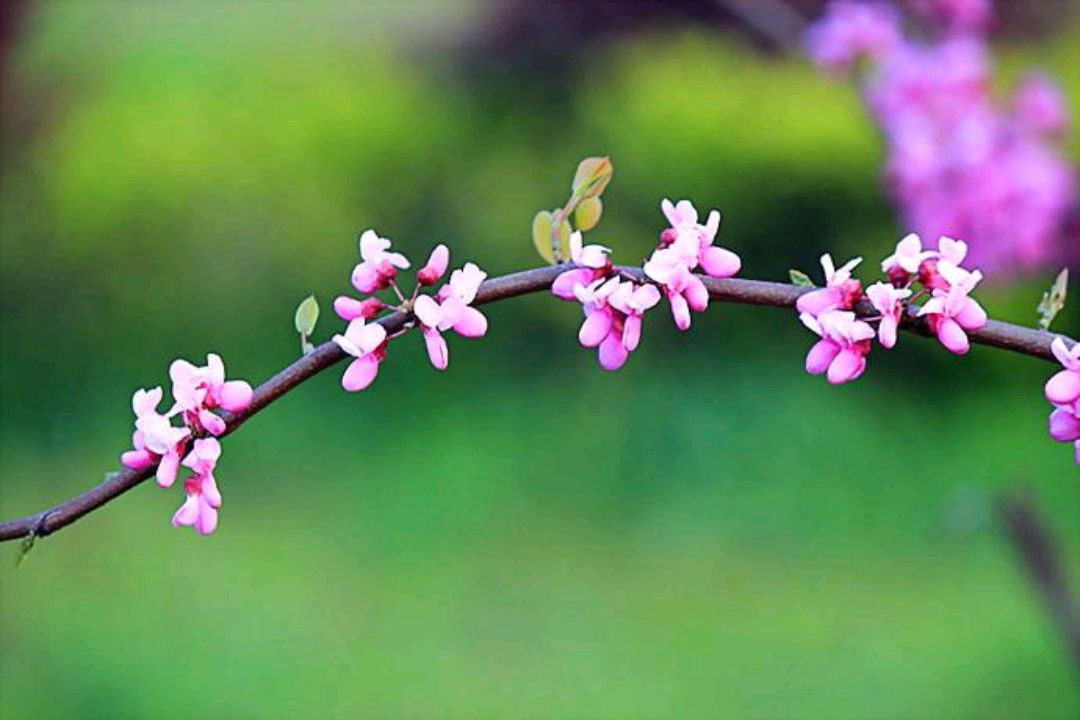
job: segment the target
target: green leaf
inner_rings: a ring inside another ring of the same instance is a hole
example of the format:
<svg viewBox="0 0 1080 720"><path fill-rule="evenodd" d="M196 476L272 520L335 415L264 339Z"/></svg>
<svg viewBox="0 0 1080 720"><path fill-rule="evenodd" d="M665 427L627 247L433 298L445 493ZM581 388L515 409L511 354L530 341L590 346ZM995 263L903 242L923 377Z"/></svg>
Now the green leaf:
<svg viewBox="0 0 1080 720"><path fill-rule="evenodd" d="M1066 299L1068 279L1068 268L1063 268L1057 276L1049 290L1045 292L1037 307L1037 311L1040 317L1039 326L1046 331L1054 319L1064 306Z"/></svg>
<svg viewBox="0 0 1080 720"><path fill-rule="evenodd" d="M801 287L815 288L816 286L806 273L795 269L789 269L789 276L792 284Z"/></svg>
<svg viewBox="0 0 1080 720"><path fill-rule="evenodd" d="M297 332L306 338L312 334L315 328L319 315L319 305L314 295L310 295L298 305L295 315L294 322Z"/></svg>
<svg viewBox="0 0 1080 720"><path fill-rule="evenodd" d="M576 208L574 214L574 219L575 227L582 232L586 232L594 228L600 220L603 208L602 201L597 197L591 197L583 200Z"/></svg>
<svg viewBox="0 0 1080 720"><path fill-rule="evenodd" d="M606 157L590 157L583 160L579 163L573 182L572 189L575 196L582 199L597 197L601 195L612 178L614 170L610 158Z"/></svg>
<svg viewBox="0 0 1080 720"><path fill-rule="evenodd" d="M540 211L534 217L532 224L532 237L535 249L544 260L550 264L556 264L552 243L553 214L548 211Z"/></svg>

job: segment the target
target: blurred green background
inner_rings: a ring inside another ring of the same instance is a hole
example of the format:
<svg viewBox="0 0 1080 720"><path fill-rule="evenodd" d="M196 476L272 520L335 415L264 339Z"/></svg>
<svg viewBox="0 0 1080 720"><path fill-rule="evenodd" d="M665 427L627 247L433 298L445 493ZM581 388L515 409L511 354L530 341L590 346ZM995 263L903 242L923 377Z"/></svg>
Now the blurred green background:
<svg viewBox="0 0 1080 720"><path fill-rule="evenodd" d="M620 373L604 374L575 340L578 309L539 295L487 308L492 330L484 341L451 340L452 364L444 376L429 368L419 336L396 341L376 385L358 396L341 392L337 368L314 379L230 438L218 473L225 499L219 532L207 538L168 526L183 493L146 485L37 546L17 571L14 544L4 547L0 575L0 717L447 718L455 717L1072 718L1080 714L1080 686L1050 623L992 517L998 490L1024 487L1039 500L1080 586L1080 485L1070 449L1047 439L1042 390L1050 365L979 348L962 360L919 338L875 355L860 382L837 389L801 370L811 338L791 312L717 305L680 336L663 310L648 319L642 347ZM657 202L666 196L724 210L723 244L742 254L747 277L783 279L791 266L813 273L820 252L881 258L902 233L880 188L881 147L852 87L823 79L796 53L766 53L737 29L661 21L563 50L569 59L557 68L479 40L499 13L486 3L107 3L83 1L24 5L4 48L0 312L0 518L41 510L100 481L130 441L132 390L165 382L170 360L221 352L232 375L260 382L299 354L291 312L310 291L323 302L319 341L341 328L328 303L347 288L359 231L372 225L420 262L436 241L497 274L537 264L528 236L532 213L563 200L577 159L610 153L617 169L595 237L631 264L647 253L663 224ZM1080 115L1080 26L1064 22L1051 34L999 45L1003 79L1034 63L1064 79L1075 114ZM1030 324L1047 275L979 291L993 316ZM1075 301L1058 327L1080 326Z"/></svg>

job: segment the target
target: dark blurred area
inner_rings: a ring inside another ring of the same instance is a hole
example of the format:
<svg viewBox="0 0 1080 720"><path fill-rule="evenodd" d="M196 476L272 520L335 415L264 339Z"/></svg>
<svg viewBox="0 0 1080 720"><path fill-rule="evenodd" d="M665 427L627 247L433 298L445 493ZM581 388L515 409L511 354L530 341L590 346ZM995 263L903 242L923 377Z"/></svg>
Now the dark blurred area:
<svg viewBox="0 0 1080 720"><path fill-rule="evenodd" d="M1060 544L1063 572L1077 586L1080 491L1070 449L1046 438L1045 364L979 347L963 359L915 337L872 357L866 378L839 389L802 371L811 338L792 312L716 304L682 336L662 310L647 318L642 347L620 373L606 374L577 342L578 309L538 295L490 306L491 331L483 341L452 340L449 371L433 372L417 336L396 341L374 387L356 396L342 392L337 368L310 381L228 439L218 477L225 498L218 533L206 539L168 526L182 493L144 486L37 546L18 570L0 569L0 717L446 717L1075 718L1080 708L1074 669L991 508L1002 489L1026 488ZM323 305L316 341L341 330L329 304L347 290L359 231L372 226L419 264L437 241L450 245L452 267L472 259L494 275L539 264L528 234L533 213L564 201L578 159L610 154L616 170L595 237L625 263L640 262L663 227L660 198L686 198L725 214L721 243L741 254L746 277L783 280L794 267L819 277L818 256L865 257L866 278L904 232L881 188L882 143L851 85L820 77L797 47L799 28L820 13L822 2L554 2L69 2L1 4L0 167L0 518L37 511L99 482L130 442L132 391L166 382L169 361L220 352L231 375L260 382L298 356L292 311L312 291ZM1036 65L1061 81L1075 119L1080 113L1080 27L1073 2L1000 3L994 50L1003 84ZM992 316L1031 325L1051 271L978 290ZM1055 326L1074 335L1080 323L1072 301Z"/></svg>

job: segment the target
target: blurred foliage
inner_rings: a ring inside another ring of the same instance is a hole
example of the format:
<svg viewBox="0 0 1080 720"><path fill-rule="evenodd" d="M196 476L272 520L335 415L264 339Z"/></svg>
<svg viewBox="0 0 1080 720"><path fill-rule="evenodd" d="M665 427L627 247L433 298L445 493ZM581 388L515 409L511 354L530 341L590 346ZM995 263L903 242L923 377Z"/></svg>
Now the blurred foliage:
<svg viewBox="0 0 1080 720"><path fill-rule="evenodd" d="M874 355L866 378L839 390L801 372L808 336L795 319L771 309L714 306L684 337L658 312L630 365L610 376L574 340L579 310L539 295L491 307L488 338L453 342L450 371L433 373L415 336L394 343L379 381L361 396L345 396L333 371L314 379L228 441L220 475L225 501L220 532L207 540L167 526L181 495L145 486L37 547L21 568L0 570L0 716L421 717L1076 717L1080 698L1061 649L988 514L994 489L1019 483L1035 488L1077 568L1080 491L1070 449L1046 439L1045 364L980 349L960 360L916 338ZM732 38L671 30L593 47L566 104L548 104L525 77L483 87L454 71L453 54L414 25L452 32L457 14L447 3L385 5L378 11L337 4L100 4L44 3L30 13L9 67L13 97L0 177L1 517L35 511L96 483L128 443L132 389L165 381L170 359L221 352L232 375L259 381L296 357L295 299L346 291L359 230L372 225L419 261L437 241L495 274L537 264L528 231L534 213L565 193L567 177L581 156L610 154L620 172L604 195L604 221L590 236L630 264L645 255L662 225L658 199L686 197L726 213L721 243L742 253L748 276L785 279L793 266L816 276L818 254L881 256L901 234L877 183L881 149L851 87L823 80L800 59L764 60ZM1037 47L1008 48L1009 69L1037 59L1065 79L1074 107L1080 98L1075 29ZM1048 276L980 293L992 314L1030 324ZM1063 331L1078 327L1075 302L1055 322ZM336 318L323 318L315 340L334 332Z"/></svg>

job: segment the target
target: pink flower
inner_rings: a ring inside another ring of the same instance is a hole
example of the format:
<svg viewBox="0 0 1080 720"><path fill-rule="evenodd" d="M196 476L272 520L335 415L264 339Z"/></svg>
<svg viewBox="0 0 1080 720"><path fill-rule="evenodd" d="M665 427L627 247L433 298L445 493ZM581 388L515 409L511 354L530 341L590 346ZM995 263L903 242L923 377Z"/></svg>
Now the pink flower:
<svg viewBox="0 0 1080 720"><path fill-rule="evenodd" d="M445 370L449 361L448 347L442 332L452 329L461 336L469 338L481 337L486 333L488 326L486 317L478 310L470 306L480 285L486 277L486 273L473 263L467 263L464 267L452 273L449 283L443 286L436 297L421 295L415 299L413 310L422 327L422 331L430 361L436 369Z"/></svg>
<svg viewBox="0 0 1080 720"><path fill-rule="evenodd" d="M854 313L849 311L830 310L816 317L806 312L800 313L800 320L821 338L810 350L806 359L806 370L815 376L826 372L829 383L840 384L857 379L865 370L866 358L871 348L871 340L875 334L873 328L867 323L857 319Z"/></svg>
<svg viewBox="0 0 1080 720"><path fill-rule="evenodd" d="M449 261L449 250L445 244L438 244L433 250L425 266L418 271L417 276L417 281L424 286L430 286L435 284L443 275L447 269Z"/></svg>
<svg viewBox="0 0 1080 720"><path fill-rule="evenodd" d="M389 251L391 240L381 237L372 229L363 232L359 241L360 253L362 260L354 269L352 275L352 283L357 290L364 294L370 294L388 287L396 275L398 269L407 269L410 265L408 259L402 254Z"/></svg>
<svg viewBox="0 0 1080 720"><path fill-rule="evenodd" d="M825 312L838 309L849 310L862 298L862 287L859 281L851 278L851 271L862 262L862 257L851 260L839 268L835 268L830 253L825 253L820 259L825 275L826 287L813 290L802 295L797 299L796 308L800 313L808 313L815 317Z"/></svg>
<svg viewBox="0 0 1080 720"><path fill-rule="evenodd" d="M1048 420L1048 430L1052 439L1059 442L1073 442L1076 452L1076 462L1080 466L1080 401L1058 406L1051 414Z"/></svg>
<svg viewBox="0 0 1080 720"><path fill-rule="evenodd" d="M812 60L820 67L829 72L837 73L849 71L856 61L865 56L879 58L889 53L900 40L898 16L894 8L885 3L838 0L828 5L825 17L813 25L807 35L807 47Z"/></svg>
<svg viewBox="0 0 1080 720"><path fill-rule="evenodd" d="M895 345L897 337L897 331L904 307L902 302L911 295L912 291L906 288L897 288L890 284L878 282L866 288L865 294L871 303L882 315L878 328L878 338L883 347L890 349Z"/></svg>
<svg viewBox="0 0 1080 720"><path fill-rule="evenodd" d="M143 389L136 391L131 402L136 416L136 429L133 435L134 450L123 453L121 460L126 467L138 470L149 468L157 463L156 477L159 486L168 487L175 481L181 456L185 450L191 431L183 427L173 427L168 417L158 413L157 408L163 396L160 386L148 391Z"/></svg>
<svg viewBox="0 0 1080 720"><path fill-rule="evenodd" d="M344 320L349 321L359 318L363 318L367 320L375 319L387 307L382 301L375 297L370 297L362 301L344 295L336 298L334 302L334 309L337 315Z"/></svg>
<svg viewBox="0 0 1080 720"><path fill-rule="evenodd" d="M883 260L880 267L888 275L891 282L898 287L906 285L910 280L911 276L918 274L920 267L925 260L938 257L938 253L933 251L923 251L919 235L911 232L899 241L893 254Z"/></svg>
<svg viewBox="0 0 1080 720"><path fill-rule="evenodd" d="M721 216L717 210L711 210L706 224L700 224L697 210L689 200L682 200L675 204L665 198L660 205L671 226L661 234L661 246L646 265L646 273L659 282L666 282L665 278L678 273L682 267L691 271L700 265L706 274L718 278L727 278L736 275L741 267L741 260L738 255L731 251L713 244L719 230Z"/></svg>
<svg viewBox="0 0 1080 720"><path fill-rule="evenodd" d="M363 390L374 381L378 373L380 363L386 358L386 332L382 325L377 323L365 324L363 317L351 320L343 335L339 334L333 337L333 342L348 354L355 358L347 368L342 377L342 385L345 390L352 392Z"/></svg>
<svg viewBox="0 0 1080 720"><path fill-rule="evenodd" d="M709 298L708 291L701 279L692 273L684 266L680 266L673 269L666 282L661 283L661 287L670 304L672 315L677 328L681 331L686 331L691 325L690 311L701 312L707 309Z"/></svg>
<svg viewBox="0 0 1080 720"><path fill-rule="evenodd" d="M608 247L592 244L583 246L583 239L580 231L575 231L571 234L570 241L571 260L577 265L596 270L602 270L610 267L610 261L608 255L611 251Z"/></svg>
<svg viewBox="0 0 1080 720"><path fill-rule="evenodd" d="M1054 339L1051 345L1052 352L1062 365L1064 369L1055 374L1046 384L1045 389L1046 398L1052 403L1059 405L1071 404L1080 401L1080 343L1075 343L1071 349L1067 348L1063 339L1059 336Z"/></svg>
<svg viewBox="0 0 1080 720"><path fill-rule="evenodd" d="M180 358L171 364L169 372L173 387L173 395L176 402L172 412L182 411L186 424L194 430L204 429L215 435L221 435L226 429L225 421L211 410L219 408L232 412L242 412L250 406L253 398L252 387L245 381L226 381L224 364L220 356L212 353L207 355L207 366L198 367Z"/></svg>
<svg viewBox="0 0 1080 720"><path fill-rule="evenodd" d="M586 348L598 348L599 363L604 370L614 371L621 367L639 344L641 332L641 320L644 313L659 302L661 292L651 284L640 285L631 281L623 281L616 276L606 280L600 279L587 286L576 286L576 298L582 303L585 319L579 331L579 342Z"/></svg>
<svg viewBox="0 0 1080 720"><path fill-rule="evenodd" d="M1025 78L1015 91L1014 104L1017 118L1023 126L1035 132L1056 135L1064 134L1070 126L1070 118L1065 99L1059 86L1048 77L1041 74L1033 74Z"/></svg>
<svg viewBox="0 0 1080 720"><path fill-rule="evenodd" d="M559 274L552 285L552 293L561 299L571 301L576 300L575 291L576 286L586 286L606 276L605 271L591 268L575 268Z"/></svg>
<svg viewBox="0 0 1080 720"><path fill-rule="evenodd" d="M608 304L622 314L622 331L618 338L627 353L632 353L637 347L640 341L642 318L645 312L655 306L660 301L660 292L654 285L648 284L639 285L631 282L622 282L608 298Z"/></svg>
<svg viewBox="0 0 1080 720"><path fill-rule="evenodd" d="M183 461L184 465L193 470L194 474L185 483L186 500L175 514L172 520L173 527L192 526L201 534L206 535L211 533L216 529L221 499L213 473L221 453L221 446L216 438L206 438L194 440L192 450Z"/></svg>
<svg viewBox="0 0 1080 720"><path fill-rule="evenodd" d="M940 236L939 241L939 250L933 257L926 260L920 265L919 276L920 281L927 289L947 291L952 284L964 281L971 273L960 266L967 254L968 247L964 241L954 239L947 236Z"/></svg>
<svg viewBox="0 0 1080 720"><path fill-rule="evenodd" d="M981 328L987 323L987 316L985 311L969 294L982 277L981 271L974 271L957 280L947 291L938 289L933 290L933 297L920 308L919 316L926 316L930 330L936 334L940 342L950 351L957 354L965 354L969 349L969 342L966 332Z"/></svg>

